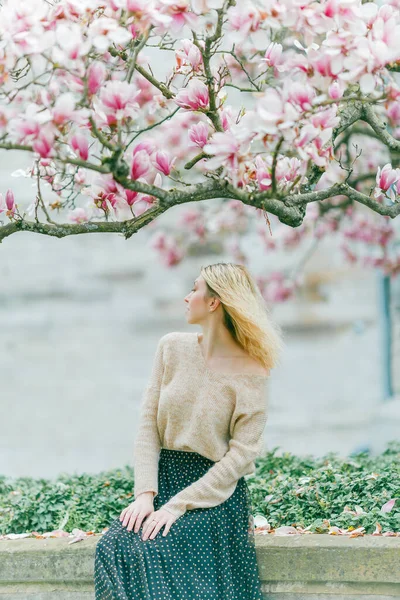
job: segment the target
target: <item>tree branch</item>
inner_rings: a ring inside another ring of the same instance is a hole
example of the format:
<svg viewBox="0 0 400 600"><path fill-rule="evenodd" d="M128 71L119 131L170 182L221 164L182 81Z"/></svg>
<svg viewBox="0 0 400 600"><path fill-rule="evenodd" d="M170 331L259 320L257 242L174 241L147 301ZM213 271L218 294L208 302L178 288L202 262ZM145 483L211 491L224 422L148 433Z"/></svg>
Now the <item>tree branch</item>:
<svg viewBox="0 0 400 600"><path fill-rule="evenodd" d="M184 165L184 169L189 170L198 162L204 158L209 158L212 156L202 151L199 153Z"/></svg>
<svg viewBox="0 0 400 600"><path fill-rule="evenodd" d="M145 213L131 220L119 222L97 222L91 221L86 223L68 224L63 223L55 225L51 223L30 222L24 219L12 222L0 228L0 243L7 237L17 232L24 231L28 231L59 238L75 235L91 233L122 233L127 239L149 223L162 213L165 209L159 206L155 206L146 211Z"/></svg>
<svg viewBox="0 0 400 600"><path fill-rule="evenodd" d="M193 38L193 42L198 48L202 56L209 96L209 103L210 109L205 112L213 124L216 131L223 132L224 130L222 126L216 104L216 92L214 88L214 78L211 69L211 59L215 52L212 51L212 46L221 39L224 13L230 6L234 4L234 0L227 0L223 7L216 11L218 15L217 22L214 33L210 36L206 37L204 50L198 39L196 33L192 30Z"/></svg>
<svg viewBox="0 0 400 600"><path fill-rule="evenodd" d="M180 109L179 105L174 111L163 118L159 121L152 124L141 130L137 131L130 141L126 144L125 149L126 150L131 144L138 137L145 132L146 132L160 125L164 122L172 118Z"/></svg>
<svg viewBox="0 0 400 600"><path fill-rule="evenodd" d="M103 146L111 150L113 152L116 148L112 143L108 141L104 135L99 131L94 120L92 116L89 116L89 121L91 125L91 129L95 136L100 142Z"/></svg>
<svg viewBox="0 0 400 600"><path fill-rule="evenodd" d="M363 110L363 103L355 101L354 104L346 104L340 112L340 123L338 127L334 129L332 136L332 143L335 141L337 136L348 128L357 121L360 120Z"/></svg>
<svg viewBox="0 0 400 600"><path fill-rule="evenodd" d="M386 129L386 125L375 113L372 106L368 105L364 105L361 113L360 118L369 124L372 128L378 137L390 150L395 151L400 151L400 141L395 139Z"/></svg>
<svg viewBox="0 0 400 600"><path fill-rule="evenodd" d="M394 218L400 214L400 202L395 203L390 206L383 205L367 195L357 191L349 185L345 183L338 183L324 190L316 191L308 193L294 195L284 200L288 206L295 206L310 203L308 202L320 201L334 196L341 195L345 196L350 199L358 202L366 206L375 212L384 216L388 216Z"/></svg>
<svg viewBox="0 0 400 600"><path fill-rule="evenodd" d="M165 98L169 99L173 99L175 95L170 91L168 87L164 84L155 79L152 75L141 66L136 63L135 68L136 72L137 71L158 89L159 89Z"/></svg>
<svg viewBox="0 0 400 600"><path fill-rule="evenodd" d="M151 30L153 26L151 26L148 30L143 36L136 48L134 50L131 61L130 60L129 68L127 72L126 80L130 83L135 69L137 65L136 64L137 58L140 52L146 44L148 40Z"/></svg>
<svg viewBox="0 0 400 600"><path fill-rule="evenodd" d="M217 198L237 199L250 206L261 209L278 217L281 222L295 228L302 224L305 212L304 208L308 203L320 201L339 195L345 196L349 199L360 203L382 215L394 218L400 214L400 202L389 206L385 206L362 193L358 192L345 183L335 184L328 189L273 198L270 191L251 193L234 187L226 181L217 181L213 180L205 183L192 185L182 190L171 189L167 191L137 182L115 178L118 182L126 188L136 190L144 185L147 189L146 193L159 197L158 202L143 214L130 220L119 222L92 222L73 224L59 224L31 222L21 219L0 227L0 242L6 237L19 231L28 231L53 236L58 238L86 233L122 233L126 240L173 206Z"/></svg>

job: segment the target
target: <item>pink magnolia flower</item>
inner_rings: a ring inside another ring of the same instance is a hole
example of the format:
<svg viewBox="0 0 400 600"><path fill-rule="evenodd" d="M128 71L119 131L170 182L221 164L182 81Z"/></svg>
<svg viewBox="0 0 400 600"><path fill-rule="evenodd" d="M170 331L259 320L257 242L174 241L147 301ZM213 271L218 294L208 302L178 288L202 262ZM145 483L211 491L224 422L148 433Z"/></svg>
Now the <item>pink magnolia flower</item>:
<svg viewBox="0 0 400 600"><path fill-rule="evenodd" d="M5 199L5 203L8 210L12 212L14 212L15 208L15 204L14 195L11 189L8 189L6 193Z"/></svg>
<svg viewBox="0 0 400 600"><path fill-rule="evenodd" d="M78 207L70 211L70 212L68 216L69 220L76 223L81 223L89 221L89 217L86 212L87 211L83 208Z"/></svg>
<svg viewBox="0 0 400 600"><path fill-rule="evenodd" d="M326 144L330 137L331 133L330 129L320 131L312 126L311 124L306 124L301 130L301 135L293 142L296 148L300 157L303 161L310 159L318 166L326 168L333 158L332 146Z"/></svg>
<svg viewBox="0 0 400 600"><path fill-rule="evenodd" d="M42 130L38 138L34 141L33 146L34 151L38 153L42 158L48 158L54 154L54 134L51 132Z"/></svg>
<svg viewBox="0 0 400 600"><path fill-rule="evenodd" d="M102 88L100 92L100 100L104 108L105 112L110 114L114 119L119 120L128 117L133 117L139 107L135 100L135 99L139 92L135 86L125 81L114 80L106 83Z"/></svg>
<svg viewBox="0 0 400 600"><path fill-rule="evenodd" d="M386 110L386 114L390 120L392 126L396 126L394 125L400 124L400 100L396 100L398 101L390 102Z"/></svg>
<svg viewBox="0 0 400 600"><path fill-rule="evenodd" d="M93 62L89 67L87 71L87 86L89 94L92 95L96 93L100 89L104 82L107 74L105 65L100 62Z"/></svg>
<svg viewBox="0 0 400 600"><path fill-rule="evenodd" d="M9 124L9 131L20 141L24 140L26 137L31 136L37 137L40 133L42 129L51 119L51 113L47 110L43 110L43 103L39 104L31 102L21 108L15 113L15 117L10 119ZM22 98L20 98L21 103Z"/></svg>
<svg viewBox="0 0 400 600"><path fill-rule="evenodd" d="M340 99L343 95L344 91L344 86L343 86L337 81L335 81L329 86L328 91L330 98L336 100L336 99Z"/></svg>
<svg viewBox="0 0 400 600"><path fill-rule="evenodd" d="M0 192L0 213L2 212L6 212L6 216L8 217L12 217L14 215L16 207L14 200L14 196L12 190L9 189L6 194L6 198L4 199L2 194Z"/></svg>
<svg viewBox="0 0 400 600"><path fill-rule="evenodd" d="M149 170L151 165L149 156L146 150L140 150L133 154L133 158L131 166L131 178L136 180L147 173Z"/></svg>
<svg viewBox="0 0 400 600"><path fill-rule="evenodd" d="M176 34L186 25L192 29L196 29L198 21L197 15L191 11L191 8L189 0L159 0L159 4L165 6L164 12L172 19L168 26L171 33Z"/></svg>
<svg viewBox="0 0 400 600"><path fill-rule="evenodd" d="M260 190L265 190L271 187L272 179L268 168L266 163L259 154L255 160L256 170L256 174L257 180Z"/></svg>
<svg viewBox="0 0 400 600"><path fill-rule="evenodd" d="M179 218L177 223L179 227L185 227L185 231L189 229L199 235L202 235L204 228L203 226L204 218L203 212L198 208L194 207L187 207L181 214Z"/></svg>
<svg viewBox="0 0 400 600"><path fill-rule="evenodd" d="M163 173L168 176L170 173L176 158L170 160L167 153L163 151L157 151L153 160L153 164L157 169Z"/></svg>
<svg viewBox="0 0 400 600"><path fill-rule="evenodd" d="M312 102L315 96L315 92L313 88L307 84L302 84L298 82L294 82L290 87L289 92L289 100L300 107L304 111L310 110L312 107Z"/></svg>
<svg viewBox="0 0 400 600"><path fill-rule="evenodd" d="M289 280L285 279L285 275L277 271L270 273L268 279L269 280L265 282L265 286L263 290L263 294L265 298L268 302L274 303L279 302L283 302L287 300L293 296L295 289L295 283Z"/></svg>
<svg viewBox="0 0 400 600"><path fill-rule="evenodd" d="M282 45L278 43L271 42L268 47L265 54L264 58L261 60L266 62L268 66L276 67L282 63Z"/></svg>
<svg viewBox="0 0 400 600"><path fill-rule="evenodd" d="M154 153L156 149L156 145L153 140L149 139L146 139L136 145L133 150L133 154L135 154L141 150L145 150L149 156Z"/></svg>
<svg viewBox="0 0 400 600"><path fill-rule="evenodd" d="M94 204L99 208L107 212L112 210L117 204L117 196L113 193L106 193L103 191L99 191L97 195L94 199Z"/></svg>
<svg viewBox="0 0 400 600"><path fill-rule="evenodd" d="M81 120L79 118L79 111L75 111L75 99L73 93L68 92L63 94L57 99L53 108L51 112L53 116L53 122L57 125L62 125L67 122L72 120L75 121Z"/></svg>
<svg viewBox="0 0 400 600"><path fill-rule="evenodd" d="M229 8L227 12L229 32L229 36L232 41L241 42L248 36L250 32L255 31L259 28L261 17L260 10L249 0L241 0L241 2Z"/></svg>
<svg viewBox="0 0 400 600"><path fill-rule="evenodd" d="M378 166L378 171L376 177L376 183L379 188L383 191L387 191L392 184L395 183L398 177L398 174L395 169L392 169L391 163L387 163L382 169Z"/></svg>
<svg viewBox="0 0 400 600"><path fill-rule="evenodd" d="M315 71L324 77L328 77L335 78L342 71L343 67L343 63L344 57L340 54L336 54L331 55L327 53L321 53L320 49L316 51L310 55L310 60Z"/></svg>
<svg viewBox="0 0 400 600"><path fill-rule="evenodd" d="M88 28L88 37L94 46L101 52L105 52L113 43L119 45L124 45L131 41L132 37L130 31L126 28L120 26L117 19L109 18L101 15L100 17L93 19Z"/></svg>
<svg viewBox="0 0 400 600"><path fill-rule="evenodd" d="M159 230L154 233L150 239L150 245L153 249L157 250L161 250L161 251L167 248L167 244L168 240L167 236L164 231Z"/></svg>
<svg viewBox="0 0 400 600"><path fill-rule="evenodd" d="M140 108L146 106L146 110L152 115L161 105L165 109L165 105L162 104L166 102L166 99L160 94L154 94L154 86L142 76L138 74L135 79L135 84L137 85L139 92L135 99L138 104Z"/></svg>
<svg viewBox="0 0 400 600"><path fill-rule="evenodd" d="M60 20L56 30L57 45L53 49L53 58L58 62L62 63L65 59L76 60L85 55L90 51L90 41L84 39L82 28L79 23L68 22L68 19Z"/></svg>
<svg viewBox="0 0 400 600"><path fill-rule="evenodd" d="M208 13L212 9L221 9L225 1L221 0L191 0L192 9L193 9L195 13L200 14Z"/></svg>
<svg viewBox="0 0 400 600"><path fill-rule="evenodd" d="M278 159L276 167L275 177L280 189L284 189L287 184L292 188L292 183L297 179L297 187L301 182L301 178L299 182L299 176L302 178L305 173L306 168L306 164L301 162L298 158L295 157L289 158L285 156ZM272 165L272 159L270 164Z"/></svg>
<svg viewBox="0 0 400 600"><path fill-rule="evenodd" d="M127 204L129 205L127 206L132 206L135 202L139 194L139 193L132 190L126 189L124 191Z"/></svg>
<svg viewBox="0 0 400 600"><path fill-rule="evenodd" d="M338 0L329 0L324 4L323 9L323 14L328 17L331 18L335 17L338 12Z"/></svg>
<svg viewBox="0 0 400 600"><path fill-rule="evenodd" d="M214 155L213 158L207 160L207 165L208 169L215 169L222 165L224 165L230 168L235 168L237 165L237 155L239 151L239 143L231 132L217 132L212 137L208 143L204 147L204 151L208 154Z"/></svg>
<svg viewBox="0 0 400 600"><path fill-rule="evenodd" d="M318 127L324 130L330 129L337 126L340 122L340 118L337 114L337 108L334 106L326 109L312 115L310 121L314 127Z"/></svg>
<svg viewBox="0 0 400 600"><path fill-rule="evenodd" d="M87 161L89 154L89 144L87 139L85 135L81 132L77 132L72 136L71 141L71 146L73 149L79 156L82 160Z"/></svg>
<svg viewBox="0 0 400 600"><path fill-rule="evenodd" d="M209 104L209 95L207 86L203 82L198 79L192 78L186 88L181 88L175 97L176 104L181 107L188 110L198 110L207 108Z"/></svg>
<svg viewBox="0 0 400 600"><path fill-rule="evenodd" d="M172 22L172 17L163 13L158 6L156 7L154 2L149 2L149 0L124 0L126 3L126 9L135 16L135 29L134 33L135 37L140 33L146 33L151 25L156 26L160 32L166 30Z"/></svg>
<svg viewBox="0 0 400 600"><path fill-rule="evenodd" d="M207 124L201 121L191 126L188 132L189 139L192 144L203 148L207 142L208 138L209 128Z"/></svg>
<svg viewBox="0 0 400 600"><path fill-rule="evenodd" d="M74 177L74 180L77 185L83 185L86 183L87 173L85 169L79 168L76 173Z"/></svg>
<svg viewBox="0 0 400 600"><path fill-rule="evenodd" d="M22 116L14 121L13 125L14 125L15 130L19 135L19 139L21 140L28 136L32 135L36 137L39 133L41 128L39 122L32 119L27 119Z"/></svg>
<svg viewBox="0 0 400 600"><path fill-rule="evenodd" d="M202 56L199 48L188 39L183 39L182 42L183 47L176 50L176 56L178 67L179 68L183 65L181 64L189 63L195 72L202 63Z"/></svg>
<svg viewBox="0 0 400 600"><path fill-rule="evenodd" d="M292 128L299 115L298 109L290 101L286 101L282 96L282 92L269 87L257 102L254 116L253 129L258 132L264 132L270 134L275 134L280 130L284 130ZM246 117L246 114L241 121Z"/></svg>
<svg viewBox="0 0 400 600"><path fill-rule="evenodd" d="M224 131L228 130L236 121L237 117L237 112L235 111L234 110L232 106L226 105L225 104L224 108L220 109L219 112L220 119L222 127L223 127Z"/></svg>

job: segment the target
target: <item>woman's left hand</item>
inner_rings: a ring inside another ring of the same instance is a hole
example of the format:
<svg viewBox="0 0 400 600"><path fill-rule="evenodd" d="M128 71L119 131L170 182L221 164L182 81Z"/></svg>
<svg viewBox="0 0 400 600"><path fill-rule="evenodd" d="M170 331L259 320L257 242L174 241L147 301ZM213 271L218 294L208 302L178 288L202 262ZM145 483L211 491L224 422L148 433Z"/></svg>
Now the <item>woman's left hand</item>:
<svg viewBox="0 0 400 600"><path fill-rule="evenodd" d="M142 540L153 539L157 534L160 530L163 525L164 527L163 536L166 536L171 526L179 517L162 508L149 514L143 523L142 536Z"/></svg>

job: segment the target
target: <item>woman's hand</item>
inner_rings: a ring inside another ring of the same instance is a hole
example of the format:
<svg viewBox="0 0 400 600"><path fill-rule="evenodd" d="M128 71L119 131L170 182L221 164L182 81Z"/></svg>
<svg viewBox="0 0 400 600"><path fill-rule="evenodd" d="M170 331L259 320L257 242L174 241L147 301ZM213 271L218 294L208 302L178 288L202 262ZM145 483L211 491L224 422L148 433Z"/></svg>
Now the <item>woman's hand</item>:
<svg viewBox="0 0 400 600"><path fill-rule="evenodd" d="M142 536L142 540L153 539L157 534L163 525L164 527L163 536L166 536L171 526L179 517L171 513L165 509L161 507L159 510L152 512L145 521L143 527Z"/></svg>
<svg viewBox="0 0 400 600"><path fill-rule="evenodd" d="M144 518L148 515L152 513L154 508L153 503L154 494L151 492L144 492L141 494L130 504L122 511L119 518L122 523L122 526L126 526L128 531L132 530L133 526L135 526L135 534L139 531L141 525Z"/></svg>

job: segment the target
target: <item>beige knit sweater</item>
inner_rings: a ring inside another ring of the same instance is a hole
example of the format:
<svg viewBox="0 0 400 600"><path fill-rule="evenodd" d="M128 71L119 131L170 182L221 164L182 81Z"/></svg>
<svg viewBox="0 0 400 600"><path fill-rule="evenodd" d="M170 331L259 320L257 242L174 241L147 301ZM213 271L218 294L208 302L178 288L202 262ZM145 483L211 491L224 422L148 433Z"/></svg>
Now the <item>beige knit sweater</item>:
<svg viewBox="0 0 400 600"><path fill-rule="evenodd" d="M190 509L213 507L227 500L234 492L238 479L255 471L254 461L263 447L263 433L267 418L266 382L269 376L240 373L230 374L211 370L206 364L196 332L172 332L163 336L158 344L150 378L142 401L139 427L134 446L134 498L147 490L158 494L158 461L161 448L196 452L216 462L202 477L176 494L161 507L175 515L180 516Z"/></svg>

